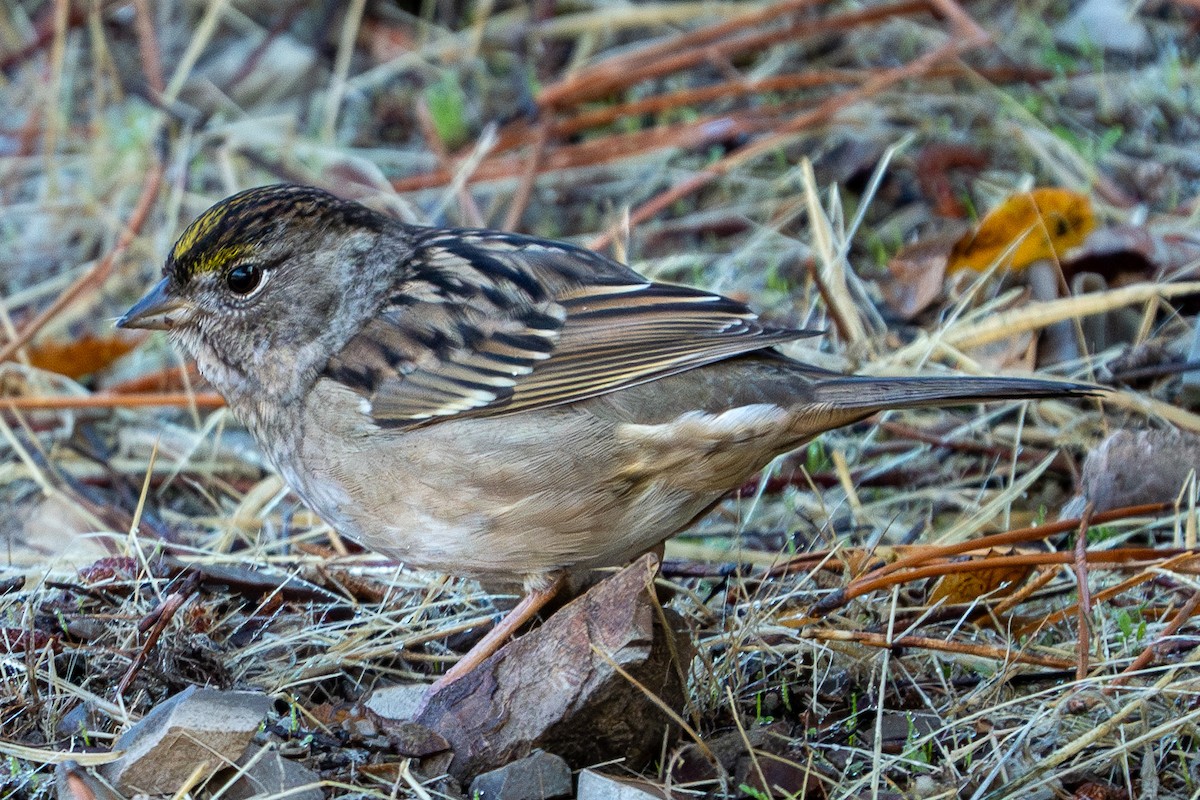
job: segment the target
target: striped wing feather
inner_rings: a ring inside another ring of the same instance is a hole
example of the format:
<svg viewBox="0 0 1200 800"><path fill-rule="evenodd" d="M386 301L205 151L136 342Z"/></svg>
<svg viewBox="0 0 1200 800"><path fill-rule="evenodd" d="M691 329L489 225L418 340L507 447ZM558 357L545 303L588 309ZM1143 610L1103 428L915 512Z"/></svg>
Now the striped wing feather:
<svg viewBox="0 0 1200 800"><path fill-rule="evenodd" d="M574 297L561 301L568 315L553 355L520 381L504 411L517 411L572 402L814 334L808 331L770 329L762 326L748 308L727 298L689 288L653 283L626 287L624 291Z"/></svg>
<svg viewBox="0 0 1200 800"><path fill-rule="evenodd" d="M648 282L624 266L587 251L504 235L490 246L485 233L471 233L468 238L456 237L453 252L434 238L423 262L437 268L409 283L406 299L370 322L326 368L326 374L361 392L369 403L372 418L384 425L420 425L451 417L504 414L571 403L810 335L815 332L765 328L749 308L729 298L687 287ZM524 270L524 289L496 280L500 269L481 266L500 261L503 271ZM544 296L530 297L527 275L534 275ZM439 283L454 295L438 296ZM484 287L472 294L462 287L476 285ZM596 280L580 280L589 271Z"/></svg>

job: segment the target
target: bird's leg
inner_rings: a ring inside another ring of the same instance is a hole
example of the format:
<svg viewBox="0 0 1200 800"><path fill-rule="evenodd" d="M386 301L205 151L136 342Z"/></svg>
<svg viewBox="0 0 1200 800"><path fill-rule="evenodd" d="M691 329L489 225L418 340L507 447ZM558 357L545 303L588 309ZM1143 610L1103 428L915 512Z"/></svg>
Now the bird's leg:
<svg viewBox="0 0 1200 800"><path fill-rule="evenodd" d="M559 574L548 587L531 591L491 630L439 679L429 687L428 697L469 673L494 653L528 621L532 618L551 600L559 593L566 583L566 574Z"/></svg>

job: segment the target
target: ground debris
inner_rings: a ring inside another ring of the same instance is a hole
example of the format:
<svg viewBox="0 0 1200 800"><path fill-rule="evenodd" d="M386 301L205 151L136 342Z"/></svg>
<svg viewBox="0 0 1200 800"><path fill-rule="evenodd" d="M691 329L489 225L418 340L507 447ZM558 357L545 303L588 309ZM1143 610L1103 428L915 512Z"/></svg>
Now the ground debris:
<svg viewBox="0 0 1200 800"><path fill-rule="evenodd" d="M324 793L319 787L320 776L300 763L282 756L276 748L270 747L260 751L253 748L239 759L234 766L222 771L215 779L216 791L222 792L221 796L230 800L249 800L256 797L285 795L292 800L322 800Z"/></svg>
<svg viewBox="0 0 1200 800"><path fill-rule="evenodd" d="M580 774L577 796L578 800L665 800L671 796L663 787L648 781L611 776L586 768Z"/></svg>
<svg viewBox="0 0 1200 800"><path fill-rule="evenodd" d="M527 756L497 769L477 775L472 782L468 796L476 800L548 800L572 795L571 769L562 758L539 749Z"/></svg>
<svg viewBox="0 0 1200 800"><path fill-rule="evenodd" d="M202 689L192 686L158 705L119 738L114 749L125 752L119 760L104 765L100 773L122 793L172 794L179 790L200 765L205 765L209 776L242 756L271 706L270 697L258 692Z"/></svg>
<svg viewBox="0 0 1200 800"><path fill-rule="evenodd" d="M554 614L544 625L508 644L468 675L432 696L417 720L443 735L455 750L450 772L457 777L471 776L502 765L541 747L580 767L610 758L625 758L628 764L643 764L661 753L664 735L671 736L672 724L647 693L653 693L669 707L683 707L683 671L692 658L687 637L662 627L651 585L658 564L653 556L645 556Z"/></svg>

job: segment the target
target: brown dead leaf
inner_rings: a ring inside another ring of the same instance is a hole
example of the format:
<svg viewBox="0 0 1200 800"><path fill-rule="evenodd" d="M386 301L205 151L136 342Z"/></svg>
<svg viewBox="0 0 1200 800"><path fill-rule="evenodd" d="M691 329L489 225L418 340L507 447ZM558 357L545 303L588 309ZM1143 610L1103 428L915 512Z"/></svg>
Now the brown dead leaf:
<svg viewBox="0 0 1200 800"><path fill-rule="evenodd" d="M987 152L977 147L944 143L933 143L921 149L916 157L915 171L923 193L933 204L934 212L943 217L958 219L965 218L967 214L965 206L956 194L957 188L951 177L952 172L965 172L976 175L987 166L989 161Z"/></svg>
<svg viewBox="0 0 1200 800"><path fill-rule="evenodd" d="M928 602L931 606L941 602L952 605L961 605L970 603L986 595L997 597L1008 596L1029 577L1033 570L1032 566L1022 566L1004 565L991 569L968 572L946 574L939 579L930 593ZM1006 555L1011 554L1011 549L1003 552L991 548L988 553L979 557L985 559L991 554Z"/></svg>
<svg viewBox="0 0 1200 800"><path fill-rule="evenodd" d="M89 333L71 341L47 341L35 343L29 346L28 353L31 364L40 369L57 373L76 380L86 375L102 371L118 359L136 348L145 336L108 335L100 336Z"/></svg>
<svg viewBox="0 0 1200 800"><path fill-rule="evenodd" d="M898 318L910 321L930 306L942 293L948 257L959 238L960 233L944 233L925 238L904 247L888 261L888 274L880 283L886 305Z"/></svg>
<svg viewBox="0 0 1200 800"><path fill-rule="evenodd" d="M1083 195L1059 188L1043 188L1012 196L984 218L974 233L966 235L955 244L947 268L948 274L967 268L982 272L998 263L1014 270L1020 270L1039 260L1060 258L1064 252L1079 245L1096 225L1090 199Z"/></svg>

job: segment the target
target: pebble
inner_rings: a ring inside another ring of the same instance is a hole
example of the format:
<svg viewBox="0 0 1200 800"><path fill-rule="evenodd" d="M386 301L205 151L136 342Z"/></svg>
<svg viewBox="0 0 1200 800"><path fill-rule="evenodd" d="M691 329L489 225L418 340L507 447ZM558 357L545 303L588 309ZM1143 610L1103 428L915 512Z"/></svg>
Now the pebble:
<svg viewBox="0 0 1200 800"><path fill-rule="evenodd" d="M527 756L497 769L485 772L475 777L470 787L469 796L478 800L546 800L570 796L572 792L571 770L563 758L538 749Z"/></svg>
<svg viewBox="0 0 1200 800"><path fill-rule="evenodd" d="M101 773L121 794L175 794L199 766L205 765L205 777L240 759L273 703L264 693L200 688L192 686L158 705L119 738L113 749L125 752L121 758L102 767Z"/></svg>

